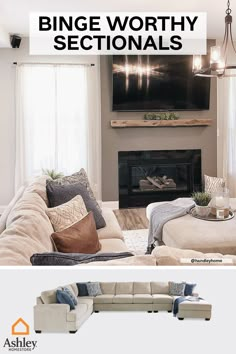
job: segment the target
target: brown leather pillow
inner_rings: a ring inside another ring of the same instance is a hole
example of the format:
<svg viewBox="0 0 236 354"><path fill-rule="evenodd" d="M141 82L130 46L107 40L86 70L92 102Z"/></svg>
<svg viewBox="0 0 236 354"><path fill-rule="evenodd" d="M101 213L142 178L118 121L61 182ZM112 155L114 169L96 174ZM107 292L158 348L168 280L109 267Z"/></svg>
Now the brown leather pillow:
<svg viewBox="0 0 236 354"><path fill-rule="evenodd" d="M93 214L91 211L85 217L76 223L69 227L59 232L54 232L51 236L59 252L68 253L80 253L93 254L97 252L101 249L101 245L99 241Z"/></svg>

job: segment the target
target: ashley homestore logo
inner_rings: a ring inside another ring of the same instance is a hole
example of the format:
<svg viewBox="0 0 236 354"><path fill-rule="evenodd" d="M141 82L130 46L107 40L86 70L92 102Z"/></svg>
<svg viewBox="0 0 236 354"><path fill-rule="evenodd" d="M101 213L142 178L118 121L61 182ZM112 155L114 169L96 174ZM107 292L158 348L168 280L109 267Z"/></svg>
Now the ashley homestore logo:
<svg viewBox="0 0 236 354"><path fill-rule="evenodd" d="M14 322L11 328L11 335L15 337L11 338L6 338L3 347L9 351L30 351L34 350L37 346L37 341L31 340L29 340L26 336L30 335L30 330L29 326L24 319L20 318L18 320Z"/></svg>

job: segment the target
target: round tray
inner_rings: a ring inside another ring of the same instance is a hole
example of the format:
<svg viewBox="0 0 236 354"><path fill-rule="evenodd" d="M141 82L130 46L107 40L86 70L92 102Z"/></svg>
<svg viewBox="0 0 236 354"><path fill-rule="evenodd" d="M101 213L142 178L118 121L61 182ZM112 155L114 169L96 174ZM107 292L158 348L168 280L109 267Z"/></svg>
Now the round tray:
<svg viewBox="0 0 236 354"><path fill-rule="evenodd" d="M216 218L216 216L210 213L207 217L203 217L198 215L197 216L196 209L195 207L191 209L189 213L191 216L196 218L199 219L207 221L227 221L233 219L235 215L233 211L231 210L229 210L229 216L227 218L221 219Z"/></svg>

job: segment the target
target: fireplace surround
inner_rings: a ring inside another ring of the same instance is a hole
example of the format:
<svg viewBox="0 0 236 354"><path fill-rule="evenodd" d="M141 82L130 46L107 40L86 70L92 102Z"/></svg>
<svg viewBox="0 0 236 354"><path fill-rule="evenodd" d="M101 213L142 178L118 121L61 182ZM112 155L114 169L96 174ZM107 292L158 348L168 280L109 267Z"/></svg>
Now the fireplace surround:
<svg viewBox="0 0 236 354"><path fill-rule="evenodd" d="M195 149L193 150L159 150L137 151L118 151L119 180L119 208L144 207L153 202L174 200L179 197L189 197L193 191L201 191L202 187L201 156L201 149Z"/></svg>

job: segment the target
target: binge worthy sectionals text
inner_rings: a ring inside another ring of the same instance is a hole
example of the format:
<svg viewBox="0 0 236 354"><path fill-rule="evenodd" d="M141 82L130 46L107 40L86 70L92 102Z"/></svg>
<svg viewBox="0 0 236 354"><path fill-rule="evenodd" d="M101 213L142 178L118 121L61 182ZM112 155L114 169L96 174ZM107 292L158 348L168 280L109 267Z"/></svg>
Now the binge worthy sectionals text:
<svg viewBox="0 0 236 354"><path fill-rule="evenodd" d="M30 54L35 55L49 55L110 54L153 54L157 55L198 54L206 54L206 13L53 13L32 13L30 16Z"/></svg>

